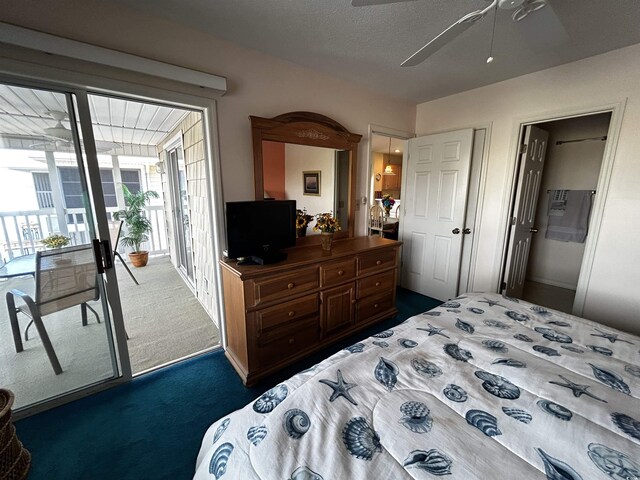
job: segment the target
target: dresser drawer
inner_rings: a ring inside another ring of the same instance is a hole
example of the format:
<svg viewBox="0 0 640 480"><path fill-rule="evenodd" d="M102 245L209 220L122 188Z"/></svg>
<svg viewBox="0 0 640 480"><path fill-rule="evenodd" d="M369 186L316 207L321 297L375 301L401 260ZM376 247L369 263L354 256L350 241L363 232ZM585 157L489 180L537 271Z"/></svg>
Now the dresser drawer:
<svg viewBox="0 0 640 480"><path fill-rule="evenodd" d="M378 295L365 298L356 302L356 322L366 321L366 320L386 311L393 308L393 296L392 292L386 293L388 294L378 296Z"/></svg>
<svg viewBox="0 0 640 480"><path fill-rule="evenodd" d="M361 275L378 271L386 268L395 267L396 265L396 253L395 249L387 249L383 250L380 250L370 253L358 255L358 275Z"/></svg>
<svg viewBox="0 0 640 480"><path fill-rule="evenodd" d="M292 273L275 277L253 280L254 306L266 303L315 289L319 287L318 270L316 267L293 271Z"/></svg>
<svg viewBox="0 0 640 480"><path fill-rule="evenodd" d="M256 336L263 341L265 337L270 337L286 335L289 331L299 329L298 324L303 320L311 316L318 317L319 311L319 298L318 294L313 294L301 298L259 310L254 312Z"/></svg>
<svg viewBox="0 0 640 480"><path fill-rule="evenodd" d="M375 294L379 297L395 289L395 270L390 270L379 274L370 276L358 281L357 284L357 298L361 299Z"/></svg>
<svg viewBox="0 0 640 480"><path fill-rule="evenodd" d="M294 329L281 329L278 335L273 334L269 335L264 335L258 338L257 353L258 363L265 365L269 365L297 354L301 351L315 346L320 340L319 317L313 317L298 322Z"/></svg>
<svg viewBox="0 0 640 480"><path fill-rule="evenodd" d="M322 287L332 286L354 279L356 272L356 261L355 257L348 260L323 264L320 267L320 279Z"/></svg>

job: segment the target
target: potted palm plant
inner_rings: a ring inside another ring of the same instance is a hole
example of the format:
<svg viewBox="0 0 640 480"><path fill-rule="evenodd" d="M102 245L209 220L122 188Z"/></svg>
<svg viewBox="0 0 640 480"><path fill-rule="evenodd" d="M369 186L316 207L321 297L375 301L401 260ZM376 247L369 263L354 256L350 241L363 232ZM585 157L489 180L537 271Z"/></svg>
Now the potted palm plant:
<svg viewBox="0 0 640 480"><path fill-rule="evenodd" d="M132 264L136 267L142 267L146 265L148 261L148 251L141 251L141 244L148 240L148 235L152 229L151 221L144 214L144 209L148 202L153 198L159 198L158 193L152 190L145 192L141 191L135 192L131 192L126 185L122 185L126 208L116 212L113 215L115 219L124 221L126 227L126 234L122 236L120 240L123 245L133 248L133 252L128 254Z"/></svg>

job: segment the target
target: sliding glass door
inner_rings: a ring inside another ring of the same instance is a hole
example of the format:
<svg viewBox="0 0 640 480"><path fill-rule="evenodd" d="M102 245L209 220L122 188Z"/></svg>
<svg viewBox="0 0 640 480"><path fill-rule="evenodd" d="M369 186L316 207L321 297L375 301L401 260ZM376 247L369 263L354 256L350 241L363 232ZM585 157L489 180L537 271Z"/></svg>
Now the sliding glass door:
<svg viewBox="0 0 640 480"><path fill-rule="evenodd" d="M112 263L107 210L110 192L104 192L105 178L99 167L86 92L35 85L0 83L0 295L7 303L0 308L0 377L0 384L15 392L17 410L61 401L61 397L131 377L116 278Z"/></svg>
<svg viewBox="0 0 640 480"><path fill-rule="evenodd" d="M167 163L169 168L170 182L170 187L172 191L174 210L174 219L178 265L184 276L193 284L192 247L188 197L187 190L187 183L186 170L182 145L178 145L167 151Z"/></svg>

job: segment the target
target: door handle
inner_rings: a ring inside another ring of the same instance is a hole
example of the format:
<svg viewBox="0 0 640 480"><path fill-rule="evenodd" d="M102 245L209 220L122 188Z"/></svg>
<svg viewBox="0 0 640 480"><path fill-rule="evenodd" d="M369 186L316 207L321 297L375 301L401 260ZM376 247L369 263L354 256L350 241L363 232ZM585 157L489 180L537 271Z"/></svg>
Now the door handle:
<svg viewBox="0 0 640 480"><path fill-rule="evenodd" d="M460 234L460 232L461 232L459 228L454 228L452 231L453 234Z"/></svg>
<svg viewBox="0 0 640 480"><path fill-rule="evenodd" d="M538 229L536 228L530 228L529 231L531 233L538 233Z"/></svg>
<svg viewBox="0 0 640 480"><path fill-rule="evenodd" d="M462 232L464 234L469 234L471 233L471 229L469 228L464 228Z"/></svg>
<svg viewBox="0 0 640 480"><path fill-rule="evenodd" d="M93 239L92 242L94 253L94 259L96 264L97 274L103 274L105 271L103 262L103 258L101 248L101 242L97 239Z"/></svg>

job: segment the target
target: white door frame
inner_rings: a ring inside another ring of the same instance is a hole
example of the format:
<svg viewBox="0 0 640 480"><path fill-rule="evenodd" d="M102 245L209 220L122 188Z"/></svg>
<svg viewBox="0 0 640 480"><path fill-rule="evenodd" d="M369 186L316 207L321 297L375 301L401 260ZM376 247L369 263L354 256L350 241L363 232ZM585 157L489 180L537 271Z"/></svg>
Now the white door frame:
<svg viewBox="0 0 640 480"><path fill-rule="evenodd" d="M474 284L478 249L477 247L480 236L486 184L489 159L490 143L492 131L492 122L487 123L474 126L474 143L471 147L475 150L476 142L476 132L480 130L485 130L482 155L478 160L472 150L469 184L471 189L472 184L476 182L478 186L477 193L477 197L474 199L469 195L467 199L467 210L465 222L473 215L474 219L474 230L471 236L471 243L470 247L466 241L463 245L463 262L461 265L461 280L463 276L462 273L464 271L466 275L466 286L459 282L459 293L470 292L476 292ZM464 252L470 248L468 264L464 264ZM479 159L481 163L478 170L476 163ZM475 212L472 214L469 207L475 208ZM467 236L465 240L470 239Z"/></svg>
<svg viewBox="0 0 640 480"><path fill-rule="evenodd" d="M171 91L165 82L150 76L143 79L133 74L130 81L122 78L125 74L106 66L104 72L119 72L111 77L85 72L85 62L59 58L62 68L58 68L45 64L53 59L42 52L32 52L33 61L18 60L10 56L1 58L0 67L0 80L36 87L63 90L69 92L81 92L110 95L117 97L154 103L165 102L171 105L201 112L203 117L205 153L208 159L206 163L206 173L208 181L210 222L213 227L210 250L214 256L214 265L218 266L224 242L224 211L216 98L198 96L175 89ZM131 369L126 346L126 336L121 312L112 311L112 321L118 344L118 351L122 376L108 381L95 384L78 391L73 391L15 413L16 418L25 417L107 389L120 384L130 382L132 378ZM214 269L215 283L213 291L216 318L213 322L219 326L222 346L226 348L226 326L224 320L224 297L222 291L221 271L219 267ZM111 286L114 298L120 298L114 281ZM109 238L107 230L100 229L101 238ZM47 59L41 63L35 63L39 57Z"/></svg>
<svg viewBox="0 0 640 480"><path fill-rule="evenodd" d="M627 100L625 97L621 101L600 105L586 106L519 117L514 122L512 138L509 153L511 175L509 175L502 204L502 211L501 216L504 228L498 279L496 291L500 292L502 283L505 273L505 264L509 239L510 223L517 184L520 161L518 153L520 140L526 126L546 122L610 112L611 116L604 153L596 189L597 193L593 204L584 253L581 265L572 314L582 316L592 272L593 264L613 169L614 161Z"/></svg>
<svg viewBox="0 0 640 480"><path fill-rule="evenodd" d="M366 169L367 174L365 187L361 191L367 192L365 196L358 197L357 202L357 208L363 206L367 210L363 212L361 222L363 235L368 235L369 213L369 207L372 203L373 187L373 153L372 135L377 135L405 140L415 137L414 133L373 124L369 124L368 133L368 143ZM404 177L404 165L405 161L403 155L403 179ZM404 187L401 183L401 192Z"/></svg>

